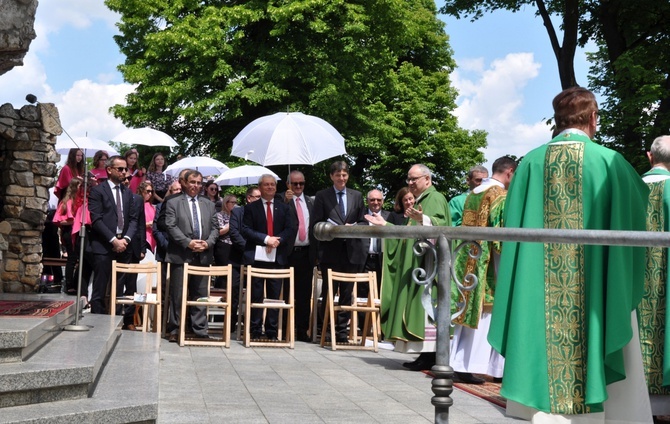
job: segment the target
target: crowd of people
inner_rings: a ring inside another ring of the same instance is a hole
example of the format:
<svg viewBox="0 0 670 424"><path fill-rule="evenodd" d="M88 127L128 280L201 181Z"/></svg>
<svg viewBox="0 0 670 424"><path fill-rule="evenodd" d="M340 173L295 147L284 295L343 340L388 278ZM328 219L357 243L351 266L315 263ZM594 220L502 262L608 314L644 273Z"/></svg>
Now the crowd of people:
<svg viewBox="0 0 670 424"><path fill-rule="evenodd" d="M364 194L347 186L350 169L345 161L333 161L328 172L333 185L307 196L305 175L297 169L289 173L282 192L274 176L266 174L246 190L244 207L234 194L221 195L219 186L196 170L183 170L175 180L165 173L165 155L155 153L147 170L138 166L138 151L130 150L120 157L96 152L89 187L87 211L83 207L83 152L71 150L54 190L60 201L53 216L68 258L64 279L66 293L76 292L77 243L82 221L91 232L82 269L86 282L92 276L92 292L86 295L93 313L108 313L104 298L110 279L112 261L139 262L149 255L170 268L168 339L176 342L180 324L183 265L234 265L232 326L236 324L240 265L268 268L295 268L295 339L308 342L311 309L313 268L318 265L325 282L330 271L347 272L376 271L379 282L382 335L399 351L419 354L416 360L403 365L410 370L426 370L435 365L436 331L431 301L437 286L415 284L411 273L417 268L429 268L431 257L415 255L413 239L350 238L316 241L313 227L321 221L336 225L450 226L669 231L670 190L663 190L670 173L670 136L656 138L648 155L652 168L642 179L622 156L593 142L598 122L598 107L593 93L578 87L562 91L553 101L555 126L554 139L527 154L520 163L504 155L493 163L490 175L484 166L474 166L466 176L468 191L448 201L433 185L431 169L421 163L410 166L405 186L396 193L392 211L383 210L384 194L376 188ZM508 414L537 422L589 422L652 423L652 415L670 415L670 357L665 357L665 296L668 280L668 249L550 243L480 241L456 252L454 262L455 278L467 285L466 275L475 276L479 284L472 290L459 290L452 284L452 309L465 305L454 321L449 360L456 381L478 385L489 379L501 383ZM276 340L279 332L278 312L258 312L251 313L251 339ZM253 280L252 301L281 297L281 280ZM209 339L205 308L189 308L188 332L196 338ZM188 282L188 298L206 297L209 289L205 277L192 277ZM349 343L349 315L341 311L336 318L336 343ZM352 296L366 296L366 290L352 294L350 285L335 286L340 303L351 302ZM137 287L132 278L118 279L117 296L132 294ZM123 312L125 329L135 329L131 309Z"/></svg>

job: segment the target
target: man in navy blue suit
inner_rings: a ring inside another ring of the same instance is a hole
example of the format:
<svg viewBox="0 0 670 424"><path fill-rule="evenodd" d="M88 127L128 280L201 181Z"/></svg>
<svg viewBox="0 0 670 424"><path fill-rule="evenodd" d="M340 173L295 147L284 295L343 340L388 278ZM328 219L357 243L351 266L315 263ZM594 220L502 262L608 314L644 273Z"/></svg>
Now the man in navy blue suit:
<svg viewBox="0 0 670 424"><path fill-rule="evenodd" d="M289 208L284 202L275 200L276 188L276 180L272 175L266 174L259 179L260 201L250 203L245 206L243 219L242 234L246 241L244 256L244 263L255 267L272 268L288 267L288 248L296 235L296 229L290 216ZM271 340L277 339L278 330L278 311L274 309L269 309L266 314L265 327L266 337ZM254 308L251 313L251 321L250 330L252 339L259 339L262 334L262 320L263 310ZM276 279L267 279L265 287L268 298L279 299L282 282ZM263 279L253 279L251 293L252 303L259 303L263 301Z"/></svg>
<svg viewBox="0 0 670 424"><path fill-rule="evenodd" d="M364 217L366 210L361 192L346 187L349 176L349 168L347 163L343 161L335 161L330 168L330 177L334 185L318 192L315 197L312 216L310 220L310 232L313 233L313 226L320 222L328 222L334 225L369 225ZM336 238L331 241L320 241L318 250L320 267L324 283L328 278L328 270L351 273L362 271L367 258L367 253L363 245L363 239L353 238L346 239ZM339 312L337 319L336 343L348 343L347 323L350 315L345 312ZM341 284L340 291L340 304L351 304L352 284ZM327 283L322 288L322 295L325 300L327 294ZM323 316L326 302L322 302L320 315ZM334 292L338 290L337 284L333 288Z"/></svg>
<svg viewBox="0 0 670 424"><path fill-rule="evenodd" d="M107 312L105 306L104 301L106 290L111 278L112 261L116 260L122 263L129 263L131 258L129 244L132 239L137 236L138 222L138 207L134 206L132 193L123 184L127 170L126 160L119 156L113 156L108 159L106 169L109 176L108 180L98 185L91 190L89 198L89 208L92 228L89 249L92 254L95 271L90 303L92 313L102 314ZM124 310L124 325L132 324L132 316L135 307ZM118 288L111 288L117 291L117 295L122 295L123 286L120 293Z"/></svg>

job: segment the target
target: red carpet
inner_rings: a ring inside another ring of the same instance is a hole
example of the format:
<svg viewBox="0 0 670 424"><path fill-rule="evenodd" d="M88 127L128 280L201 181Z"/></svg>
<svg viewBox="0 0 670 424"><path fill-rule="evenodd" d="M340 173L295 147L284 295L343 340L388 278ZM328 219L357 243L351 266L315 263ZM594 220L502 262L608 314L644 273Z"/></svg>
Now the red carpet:
<svg viewBox="0 0 670 424"><path fill-rule="evenodd" d="M23 300L19 301L0 300L0 317L26 317L30 318L41 317L51 317L75 303L73 301L27 301Z"/></svg>
<svg viewBox="0 0 670 424"><path fill-rule="evenodd" d="M501 384L490 381L490 377L481 375L477 375L475 376L488 380L482 384L474 384L454 383L454 387L492 403L503 408L506 408L506 399L500 395L500 390ZM433 377L432 373L429 371L422 371L428 376Z"/></svg>

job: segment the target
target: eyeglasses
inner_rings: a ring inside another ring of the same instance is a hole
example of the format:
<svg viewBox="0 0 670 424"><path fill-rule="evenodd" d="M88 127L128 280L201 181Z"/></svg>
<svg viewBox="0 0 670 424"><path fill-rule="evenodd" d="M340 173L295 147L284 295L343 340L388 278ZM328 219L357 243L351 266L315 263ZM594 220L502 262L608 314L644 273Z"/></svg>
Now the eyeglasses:
<svg viewBox="0 0 670 424"><path fill-rule="evenodd" d="M290 184L293 186L304 186L305 184L305 182L303 181L301 182L291 182Z"/></svg>
<svg viewBox="0 0 670 424"><path fill-rule="evenodd" d="M115 169L119 172L127 172L128 168L126 167L113 167L111 168Z"/></svg>
<svg viewBox="0 0 670 424"><path fill-rule="evenodd" d="M406 183L408 184L415 183L421 178L425 177L429 177L426 175L420 175L422 176L414 177L410 177L406 179Z"/></svg>
<svg viewBox="0 0 670 424"><path fill-rule="evenodd" d="M153 190L145 190L145 193L148 194L152 194L153 192Z"/></svg>
<svg viewBox="0 0 670 424"><path fill-rule="evenodd" d="M369 198L368 201L369 202L382 202L382 199L373 198Z"/></svg>

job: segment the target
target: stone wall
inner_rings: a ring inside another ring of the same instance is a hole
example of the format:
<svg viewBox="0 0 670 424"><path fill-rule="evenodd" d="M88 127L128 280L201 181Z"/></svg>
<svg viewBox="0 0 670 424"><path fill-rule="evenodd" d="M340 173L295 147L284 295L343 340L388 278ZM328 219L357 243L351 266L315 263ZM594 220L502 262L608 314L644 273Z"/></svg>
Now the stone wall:
<svg viewBox="0 0 670 424"><path fill-rule="evenodd" d="M0 105L0 167L2 171L0 178L0 199L5 203L0 213L0 221L5 221L12 227L6 238L7 250L2 252L2 261L0 265L0 292L31 292L37 289L42 271L42 252L41 235L44 228L49 195L48 188L53 186L57 171L56 163L60 158L55 150L56 136L62 134L58 112L53 104L27 105L16 111L11 104Z"/></svg>

